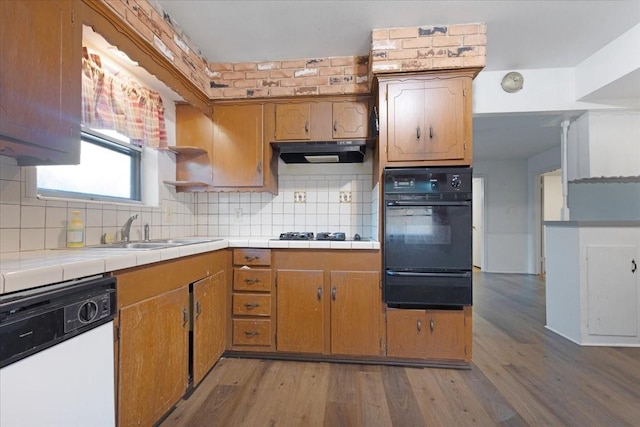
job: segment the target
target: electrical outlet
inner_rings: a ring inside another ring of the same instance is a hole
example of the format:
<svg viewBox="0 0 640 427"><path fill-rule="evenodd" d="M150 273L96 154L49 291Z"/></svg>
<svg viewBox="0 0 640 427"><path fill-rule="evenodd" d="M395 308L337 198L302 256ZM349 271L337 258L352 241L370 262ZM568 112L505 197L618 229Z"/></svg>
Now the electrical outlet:
<svg viewBox="0 0 640 427"><path fill-rule="evenodd" d="M165 222L168 223L172 222L173 218L173 211L171 206L170 205L166 205L165 208Z"/></svg>
<svg viewBox="0 0 640 427"><path fill-rule="evenodd" d="M242 222L243 212L242 208L236 208L234 212L234 221L237 222Z"/></svg>
<svg viewBox="0 0 640 427"><path fill-rule="evenodd" d="M297 203L306 203L306 192L302 191L297 191L295 192L294 193L294 201Z"/></svg>
<svg viewBox="0 0 640 427"><path fill-rule="evenodd" d="M340 197L339 199L340 203L351 203L352 199L352 193L349 191L341 191L340 193Z"/></svg>

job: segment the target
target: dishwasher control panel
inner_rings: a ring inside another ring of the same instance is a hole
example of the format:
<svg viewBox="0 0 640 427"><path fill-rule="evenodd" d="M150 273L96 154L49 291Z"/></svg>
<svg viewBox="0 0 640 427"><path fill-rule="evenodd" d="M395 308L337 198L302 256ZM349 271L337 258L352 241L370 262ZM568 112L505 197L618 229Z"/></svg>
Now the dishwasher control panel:
<svg viewBox="0 0 640 427"><path fill-rule="evenodd" d="M73 303L64 307L64 329L65 333L73 331L113 315L111 298L115 291L101 294L87 299L83 301Z"/></svg>

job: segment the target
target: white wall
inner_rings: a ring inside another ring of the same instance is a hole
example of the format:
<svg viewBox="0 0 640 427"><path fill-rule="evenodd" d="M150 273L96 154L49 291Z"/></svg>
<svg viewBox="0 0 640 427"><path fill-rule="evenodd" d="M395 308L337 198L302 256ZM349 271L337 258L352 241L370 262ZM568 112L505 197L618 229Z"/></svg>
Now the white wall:
<svg viewBox="0 0 640 427"><path fill-rule="evenodd" d="M474 174L486 176L485 183L485 225L486 252L485 256L486 272L499 273L529 273L529 239L528 220L529 206L528 201L527 162L523 160L511 161L474 161Z"/></svg>

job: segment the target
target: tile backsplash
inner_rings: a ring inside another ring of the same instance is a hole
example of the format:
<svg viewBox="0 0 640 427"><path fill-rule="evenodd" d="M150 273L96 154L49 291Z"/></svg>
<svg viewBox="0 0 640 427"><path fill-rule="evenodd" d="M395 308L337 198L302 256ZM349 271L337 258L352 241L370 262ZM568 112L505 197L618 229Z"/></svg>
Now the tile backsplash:
<svg viewBox="0 0 640 427"><path fill-rule="evenodd" d="M371 159L359 164L295 165L279 164L279 194L261 193L176 193L173 188L160 183L160 207L149 207L57 200L44 200L27 196L26 168L19 167L13 158L0 156L0 253L59 248L66 247L66 227L73 210L80 210L85 225L86 245L98 244L105 233L115 236L130 215L139 214L131 228L131 240L141 239L144 223L150 224L150 238L162 238L198 235L238 237L276 237L283 231L344 232L350 237L357 233L366 238L377 237L377 191L372 186ZM159 179L168 179L175 170L171 158L162 158L160 168L167 176ZM304 202L298 195L298 203L294 197L294 193L304 193Z"/></svg>

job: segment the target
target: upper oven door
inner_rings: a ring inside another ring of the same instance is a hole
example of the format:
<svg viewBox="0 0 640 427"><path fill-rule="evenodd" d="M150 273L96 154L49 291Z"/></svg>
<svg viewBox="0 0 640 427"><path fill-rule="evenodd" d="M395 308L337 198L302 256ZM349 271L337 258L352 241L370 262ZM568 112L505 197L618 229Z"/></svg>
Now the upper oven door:
<svg viewBox="0 0 640 427"><path fill-rule="evenodd" d="M430 201L418 202L403 200L385 202L384 237L384 256L386 269L401 270L472 270L472 216L471 201Z"/></svg>

